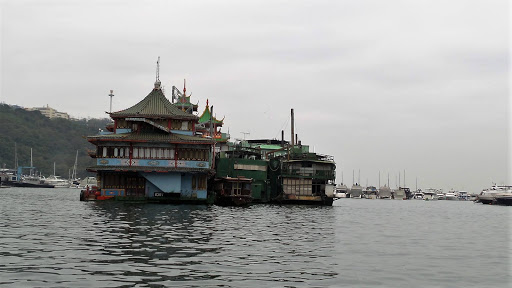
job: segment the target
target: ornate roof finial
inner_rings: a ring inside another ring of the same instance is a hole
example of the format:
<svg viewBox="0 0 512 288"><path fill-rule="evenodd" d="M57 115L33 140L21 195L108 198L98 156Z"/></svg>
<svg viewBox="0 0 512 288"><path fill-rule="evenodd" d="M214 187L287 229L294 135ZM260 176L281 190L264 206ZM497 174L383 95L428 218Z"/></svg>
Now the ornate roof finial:
<svg viewBox="0 0 512 288"><path fill-rule="evenodd" d="M161 81L160 83L159 76L159 63L160 57L159 55L157 62L156 74L155 89L160 89Z"/></svg>
<svg viewBox="0 0 512 288"><path fill-rule="evenodd" d="M184 79L184 86L183 93L185 97L186 95L186 79Z"/></svg>
<svg viewBox="0 0 512 288"><path fill-rule="evenodd" d="M208 99L207 100L206 105L208 108L209 103Z"/></svg>

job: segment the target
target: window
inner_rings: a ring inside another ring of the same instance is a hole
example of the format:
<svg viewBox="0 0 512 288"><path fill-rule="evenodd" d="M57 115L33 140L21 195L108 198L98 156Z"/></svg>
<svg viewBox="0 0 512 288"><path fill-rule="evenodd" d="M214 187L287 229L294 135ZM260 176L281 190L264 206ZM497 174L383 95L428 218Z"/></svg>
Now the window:
<svg viewBox="0 0 512 288"><path fill-rule="evenodd" d="M103 151L102 155L103 157L107 157L107 147L103 147Z"/></svg>
<svg viewBox="0 0 512 288"><path fill-rule="evenodd" d="M233 182L233 195L241 195L242 185L243 184L239 182L235 182L234 184Z"/></svg>

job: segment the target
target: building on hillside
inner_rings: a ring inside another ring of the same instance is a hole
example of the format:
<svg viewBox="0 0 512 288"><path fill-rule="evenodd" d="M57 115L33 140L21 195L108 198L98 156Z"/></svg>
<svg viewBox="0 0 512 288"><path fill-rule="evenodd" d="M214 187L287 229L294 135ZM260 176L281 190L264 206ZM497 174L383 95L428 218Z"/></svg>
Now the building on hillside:
<svg viewBox="0 0 512 288"><path fill-rule="evenodd" d="M96 150L90 155L96 159L96 165L87 169L97 173L99 190L95 194L101 194L95 199L142 199L159 202L170 203L208 203L207 185L208 179L214 172L212 165L213 161L213 140L196 134L197 116L183 111L166 98L161 88L157 69L157 79L153 89L143 100L131 107L121 111L109 113L114 123L109 129L111 133L87 137L88 141L96 146Z"/></svg>
<svg viewBox="0 0 512 288"><path fill-rule="evenodd" d="M60 112L52 108L47 104L47 106L46 107L42 107L26 108L27 111L38 111L43 115L46 117L51 119L56 118L70 119L70 118L69 114L64 112Z"/></svg>

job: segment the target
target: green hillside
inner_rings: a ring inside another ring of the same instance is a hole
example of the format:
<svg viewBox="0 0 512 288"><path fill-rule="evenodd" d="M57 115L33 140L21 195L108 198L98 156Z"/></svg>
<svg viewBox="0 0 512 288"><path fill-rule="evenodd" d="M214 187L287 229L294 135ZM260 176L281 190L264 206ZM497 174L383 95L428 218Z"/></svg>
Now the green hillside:
<svg viewBox="0 0 512 288"><path fill-rule="evenodd" d="M84 136L96 135L99 129L104 129L111 119L85 119L79 120L51 119L47 118L37 111L29 111L4 104L0 104L0 167L13 169L15 165L15 154L17 154L18 166L30 166L30 151L32 147L32 160L36 170L46 176L52 175L54 162L56 167L56 174L64 178L68 178L75 162L75 157L78 150L77 173L79 178L92 174L85 171L85 167L94 165L94 160L87 155L87 150L94 150L94 145L88 143Z"/></svg>

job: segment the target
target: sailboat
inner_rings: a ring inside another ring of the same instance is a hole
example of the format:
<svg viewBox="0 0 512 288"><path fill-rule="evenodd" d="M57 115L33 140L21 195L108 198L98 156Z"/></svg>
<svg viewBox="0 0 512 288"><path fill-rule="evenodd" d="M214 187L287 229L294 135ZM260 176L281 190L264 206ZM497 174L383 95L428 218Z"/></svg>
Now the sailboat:
<svg viewBox="0 0 512 288"><path fill-rule="evenodd" d="M389 174L388 172L388 177L387 186L385 183L384 186L380 186L380 171L379 173L379 186L378 198L383 199L390 199L392 195L391 196L391 191L389 183Z"/></svg>
<svg viewBox="0 0 512 288"><path fill-rule="evenodd" d="M77 178L77 164L78 154L78 150L77 150L75 158L75 161L72 172L70 174L69 185L70 183L70 188L80 188L78 187L80 184L80 178Z"/></svg>
<svg viewBox="0 0 512 288"><path fill-rule="evenodd" d="M355 184L354 181L354 170L353 173L353 183L354 183L350 190L350 198L361 198L362 196L363 189L361 185L360 187L360 184L356 182ZM360 179L360 170L359 172L359 181Z"/></svg>

